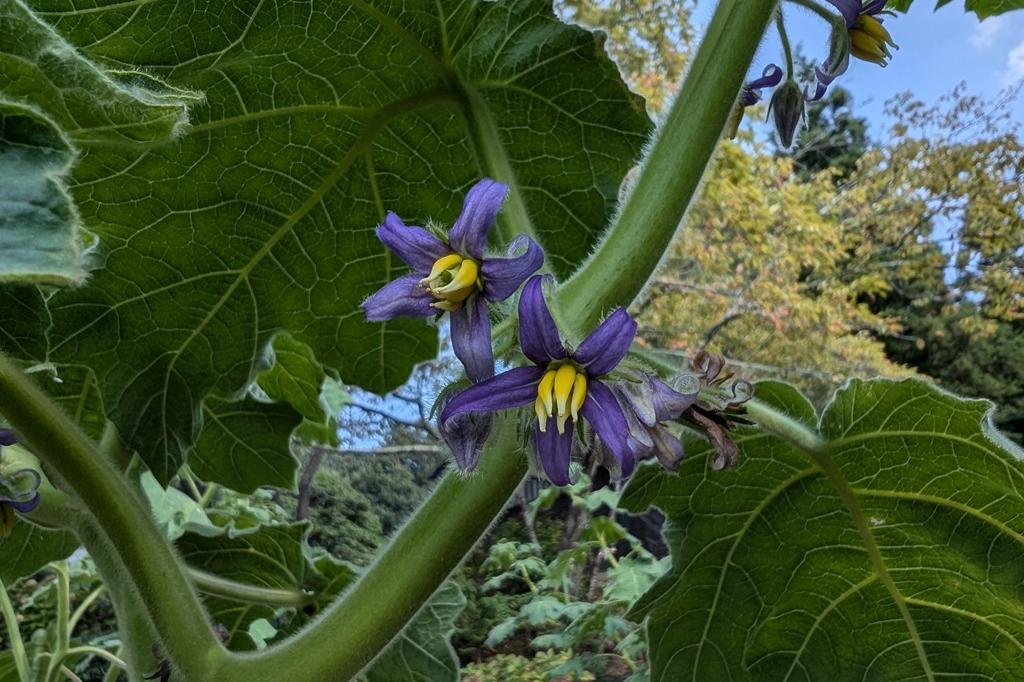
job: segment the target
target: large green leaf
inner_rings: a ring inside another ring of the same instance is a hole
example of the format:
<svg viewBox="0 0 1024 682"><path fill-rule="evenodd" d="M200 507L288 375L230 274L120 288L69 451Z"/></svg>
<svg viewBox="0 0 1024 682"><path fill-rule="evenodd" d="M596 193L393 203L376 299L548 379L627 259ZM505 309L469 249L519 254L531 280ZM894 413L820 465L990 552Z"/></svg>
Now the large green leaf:
<svg viewBox="0 0 1024 682"><path fill-rule="evenodd" d="M230 528L219 529L207 526L194 526L176 541L177 547L191 567L217 579L226 579L239 584L298 596L302 595L300 604L281 615L276 606L257 599L229 598L220 593L208 593L204 601L213 621L228 630L228 647L238 650L249 650L257 647L249 627L260 618L279 626L279 634L289 634L305 624L341 593L356 578L356 568L325 555L315 557L305 541L308 524L295 524L267 525L241 531ZM459 661L449 642L455 619L466 603L457 585L446 583L365 673L369 682L413 682L458 680ZM201 591L210 580L198 582Z"/></svg>
<svg viewBox="0 0 1024 682"><path fill-rule="evenodd" d="M328 598L344 588L354 578L354 571L342 565L313 565L304 539L308 528L307 524L268 525L242 531L201 526L194 526L176 541L177 547L189 565L212 576L267 590L309 594L310 613L314 613L319 600ZM208 594L205 604L214 622L226 628L229 634L227 644L230 648L244 650L256 648L248 632L249 624L260 618L270 620L275 616L276 607L263 602ZM304 621L306 614L300 609L294 616ZM321 598L325 590L330 592Z"/></svg>
<svg viewBox="0 0 1024 682"><path fill-rule="evenodd" d="M28 286L0 285L0 350L20 360L36 363L44 361L47 354L45 331L49 325L49 316L42 293L36 287Z"/></svg>
<svg viewBox="0 0 1024 682"><path fill-rule="evenodd" d="M81 281L85 275L81 254L80 225L71 199L63 183L74 157L73 149L58 127L41 112L29 105L0 98L0 184L0 282L38 282L63 285Z"/></svg>
<svg viewBox="0 0 1024 682"><path fill-rule="evenodd" d="M66 558L79 546L78 540L72 533L64 531L45 530L22 519L18 519L9 537L0 539L0 580L9 585L19 578L33 574L50 562Z"/></svg>
<svg viewBox="0 0 1024 682"><path fill-rule="evenodd" d="M348 382L381 392L403 381L414 363L435 353L435 331L418 321L365 324L357 305L366 295L401 272L401 265L376 242L372 230L389 209L413 223L454 221L467 188L483 174L510 181L514 190L498 226L502 237L531 231L545 244L552 268L564 275L587 254L614 207L621 178L635 161L650 126L640 99L629 94L594 34L558 22L547 0L491 2L484 0L363 0L322 4L284 0L154 0L144 3L33 0L40 15L97 61L133 65L178 87L205 93L205 102L192 108L192 126L173 144L143 150L107 145L88 145L73 173L72 190L86 225L102 239L105 261L88 286L53 297L53 360L94 366L110 416L162 480L171 476L201 429L201 403L209 392L235 396L252 378L270 337L284 329Z"/></svg>
<svg viewBox="0 0 1024 682"><path fill-rule="evenodd" d="M348 402L348 394L338 382L327 374L309 346L283 334L275 338L273 345L273 365L259 375L258 387L273 400L287 402L301 414L305 421L295 435L303 441L337 445L337 416L344 402Z"/></svg>
<svg viewBox="0 0 1024 682"><path fill-rule="evenodd" d="M191 465L197 475L204 480L215 481L239 492L250 493L263 484L289 489L294 488L297 462L290 449L290 433L301 423L301 417L290 404L282 403L267 403L248 397L240 401L229 401L210 396L204 404L204 428L189 455Z"/></svg>
<svg viewBox="0 0 1024 682"><path fill-rule="evenodd" d="M1024 8L1024 0L965 0L965 10L974 12L980 19L1004 13L1012 10ZM889 0L888 6L893 9L906 12L914 0ZM952 0L938 0L934 9L938 9L954 1Z"/></svg>
<svg viewBox="0 0 1024 682"><path fill-rule="evenodd" d="M449 641L455 628L455 621L465 606L466 600L456 583L448 582L441 586L405 629L373 663L362 677L368 682L458 682L460 666L457 655Z"/></svg>
<svg viewBox="0 0 1024 682"><path fill-rule="evenodd" d="M744 457L738 469L718 473L707 470L708 447L695 440L678 476L643 469L627 490L622 503L637 512L652 503L662 508L670 520L673 569L636 604L636 616L647 616L653 680L824 680L851 680L1024 679L1024 467L1012 445L991 431L987 402L960 399L921 382L853 381L840 391L819 420L827 446L814 458L765 433L748 430L736 434ZM772 383L759 386L757 396L812 427L818 422L810 405L792 388Z"/></svg>
<svg viewBox="0 0 1024 682"><path fill-rule="evenodd" d="M130 71L106 72L80 54L20 0L5 0L0 7L0 117L0 249L0 281L40 282L63 285L82 281L86 275L79 216L64 183L75 156L77 143L139 146L170 141L186 124L185 104L196 100L195 96L166 87L148 75Z"/></svg>

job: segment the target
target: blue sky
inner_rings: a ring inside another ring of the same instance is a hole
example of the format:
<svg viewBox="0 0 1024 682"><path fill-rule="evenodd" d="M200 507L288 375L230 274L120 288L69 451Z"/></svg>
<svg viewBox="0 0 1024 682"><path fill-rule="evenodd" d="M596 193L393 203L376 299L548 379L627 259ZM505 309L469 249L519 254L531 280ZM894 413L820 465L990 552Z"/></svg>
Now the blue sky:
<svg viewBox="0 0 1024 682"><path fill-rule="evenodd" d="M900 48L887 68L852 59L851 68L839 82L855 94L856 109L873 120L878 120L887 98L909 89L925 103L933 103L962 81L967 81L969 92L994 100L1001 89L1024 82L1024 10L1014 11L979 22L975 14L963 11L963 0L957 0L934 12L935 0L916 0L908 14L886 19L886 24ZM784 3L791 41L801 45L804 54L817 57L827 52L828 26L809 11L789 3ZM773 29L760 49L754 70L758 73L767 62L783 63ZM698 27L705 26L716 3L712 0L699 0L694 21ZM1024 97L1018 97L1012 108L1013 119L1024 123ZM877 127L873 127L873 134L883 132Z"/></svg>

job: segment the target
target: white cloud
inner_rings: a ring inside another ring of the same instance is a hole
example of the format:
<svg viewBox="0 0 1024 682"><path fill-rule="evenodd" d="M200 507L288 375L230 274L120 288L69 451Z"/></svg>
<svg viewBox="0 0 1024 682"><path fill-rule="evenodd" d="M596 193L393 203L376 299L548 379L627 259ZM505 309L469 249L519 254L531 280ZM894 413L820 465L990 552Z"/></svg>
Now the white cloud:
<svg viewBox="0 0 1024 682"><path fill-rule="evenodd" d="M980 49L990 47L997 36L1004 30L1007 25L1007 20L1005 16L998 16L989 18L976 24L976 27L969 39L973 47Z"/></svg>
<svg viewBox="0 0 1024 682"><path fill-rule="evenodd" d="M1005 85L1012 85L1024 79L1024 41L1023 41L1010 51L1007 58L1007 69L1004 78Z"/></svg>

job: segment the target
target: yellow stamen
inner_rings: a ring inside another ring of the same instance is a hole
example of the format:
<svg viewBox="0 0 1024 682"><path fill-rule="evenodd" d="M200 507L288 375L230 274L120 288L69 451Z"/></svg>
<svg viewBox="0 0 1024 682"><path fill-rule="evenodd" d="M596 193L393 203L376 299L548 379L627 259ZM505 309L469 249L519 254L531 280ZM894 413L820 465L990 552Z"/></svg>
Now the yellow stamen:
<svg viewBox="0 0 1024 682"><path fill-rule="evenodd" d="M444 272L459 265L463 260L461 256L457 254L450 254L436 260L431 270L430 274L419 282L421 285L425 285L439 277Z"/></svg>
<svg viewBox="0 0 1024 682"><path fill-rule="evenodd" d="M545 417L542 421L543 425L549 416L554 413L552 391L556 374L556 370L549 368L544 375L538 385L538 400L542 401L545 412Z"/></svg>
<svg viewBox="0 0 1024 682"><path fill-rule="evenodd" d="M557 410L557 423L559 434L563 434L565 430L565 425L569 415L567 407L570 398L577 374L576 368L572 364L567 364L560 367L557 371L554 383L554 394Z"/></svg>
<svg viewBox="0 0 1024 682"><path fill-rule="evenodd" d="M534 404L534 407L537 418L538 418L539 428L542 433L546 432L547 421L550 415L545 408L544 403L539 395Z"/></svg>
<svg viewBox="0 0 1024 682"><path fill-rule="evenodd" d="M890 34L881 22L875 18L867 15L862 15L858 20L854 29L859 29L873 38L882 43L897 47Z"/></svg>
<svg viewBox="0 0 1024 682"><path fill-rule="evenodd" d="M851 41L851 52L857 57L866 61L872 61L878 63L884 62L886 55L882 50L878 42L866 33L862 31L855 30L850 33Z"/></svg>
<svg viewBox="0 0 1024 682"><path fill-rule="evenodd" d="M443 296L450 299L454 295L461 290L465 289L470 293L466 293L463 299L471 293L472 287L476 284L479 273L479 267L475 261L466 259L462 261L458 271L454 276L450 283L442 287L433 290L434 294Z"/></svg>
<svg viewBox="0 0 1024 682"><path fill-rule="evenodd" d="M558 368L554 381L554 394L557 407L557 411L561 414L566 412L569 398L570 398L575 379L576 373L575 367L570 364L565 364Z"/></svg>
<svg viewBox="0 0 1024 682"><path fill-rule="evenodd" d="M570 418L575 421L579 416L579 412L585 400L587 392L587 379L585 373L574 363L569 362L547 369L538 384L537 398L534 403L534 408L539 424L539 428L542 433L546 431L548 419L555 417L559 434L564 434L566 425Z"/></svg>
<svg viewBox="0 0 1024 682"><path fill-rule="evenodd" d="M574 421L578 420L579 411L585 400L587 393L587 379L585 374L581 372L576 375L573 388L570 406L571 416Z"/></svg>
<svg viewBox="0 0 1024 682"><path fill-rule="evenodd" d="M431 302L431 306L443 311L448 312L453 312L459 308L459 303L447 300L439 300L432 303Z"/></svg>

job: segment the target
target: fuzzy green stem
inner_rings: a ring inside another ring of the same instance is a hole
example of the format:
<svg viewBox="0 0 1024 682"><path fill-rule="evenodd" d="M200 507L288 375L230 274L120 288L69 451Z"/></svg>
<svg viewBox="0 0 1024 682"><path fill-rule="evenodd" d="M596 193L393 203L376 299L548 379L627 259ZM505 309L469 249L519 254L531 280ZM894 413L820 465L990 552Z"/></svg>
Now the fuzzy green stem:
<svg viewBox="0 0 1024 682"><path fill-rule="evenodd" d="M255 680L347 680L356 675L403 629L489 527L526 474L526 460L520 448L516 424L510 420L499 421L477 471L469 477L452 472L446 475L438 487L351 589L327 611L317 624L281 645L256 655L240 656L224 669L217 682L251 682Z"/></svg>
<svg viewBox="0 0 1024 682"><path fill-rule="evenodd" d="M636 183L594 255L558 289L556 300L559 317L566 331L581 336L593 329L603 316L616 307L629 305L640 294L668 247L696 192L733 108L760 41L777 5L777 0L720 0L717 8L680 91L646 159Z"/></svg>
<svg viewBox="0 0 1024 682"><path fill-rule="evenodd" d="M783 14L780 8L776 15L776 25L784 56L786 63L786 73L788 79L794 79L794 61L790 42L784 19Z"/></svg>
<svg viewBox="0 0 1024 682"><path fill-rule="evenodd" d="M71 616L68 625L69 634L73 634L75 628L80 620L91 606L105 591L105 587L101 585L90 593L75 610Z"/></svg>
<svg viewBox="0 0 1024 682"><path fill-rule="evenodd" d="M755 398L743 403L748 415L760 428L781 438L802 451L809 453L819 453L825 450L825 441L819 434L802 423L780 412Z"/></svg>
<svg viewBox="0 0 1024 682"><path fill-rule="evenodd" d="M67 656L82 655L94 655L108 661L114 668L126 669L127 667L125 662L117 656L101 648L92 646L81 646L72 648L67 651Z"/></svg>
<svg viewBox="0 0 1024 682"><path fill-rule="evenodd" d="M46 682L56 682L59 678L63 671L63 662L69 647L70 639L70 583L67 565L66 561L52 563L50 567L56 574L57 603L56 626L56 639L45 677Z"/></svg>
<svg viewBox="0 0 1024 682"><path fill-rule="evenodd" d="M6 629L10 648L20 682L28 682L30 678L30 672L27 654L18 624L16 614L4 583L0 580L0 608Z"/></svg>
<svg viewBox="0 0 1024 682"><path fill-rule="evenodd" d="M280 589L259 587L226 579L210 573L196 569L189 569L189 576L200 591L235 601L279 607L301 607L313 601L315 595L305 593L296 589Z"/></svg>
<svg viewBox="0 0 1024 682"><path fill-rule="evenodd" d="M103 678L102 682L116 682L120 676L120 673L122 669L115 665L111 665ZM121 660L123 648L123 647L118 649L116 656Z"/></svg>
<svg viewBox="0 0 1024 682"><path fill-rule="evenodd" d="M835 14L812 0L786 0L793 4L807 9L813 12L833 26L840 26L845 30L845 19L840 15Z"/></svg>
<svg viewBox="0 0 1024 682"><path fill-rule="evenodd" d="M166 652L180 669L191 679L210 679L212 672L227 654L213 633L206 615L173 550L129 485L71 420L4 355L0 353L0 412L46 466L60 478L59 483L80 499L118 556L128 576L143 597Z"/></svg>

